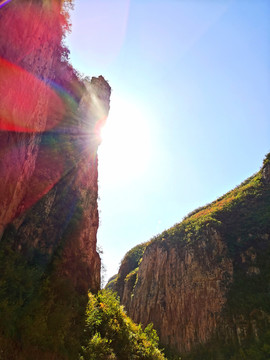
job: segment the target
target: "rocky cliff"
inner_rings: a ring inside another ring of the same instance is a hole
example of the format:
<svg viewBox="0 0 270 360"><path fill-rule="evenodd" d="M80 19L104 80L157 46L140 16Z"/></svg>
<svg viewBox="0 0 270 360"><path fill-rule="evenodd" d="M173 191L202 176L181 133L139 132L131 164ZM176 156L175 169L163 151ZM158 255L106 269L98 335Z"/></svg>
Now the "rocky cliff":
<svg viewBox="0 0 270 360"><path fill-rule="evenodd" d="M72 358L78 349L80 326L88 289L96 292L100 286L100 259L96 249L96 235L99 222L97 204L98 189L97 178L97 149L100 142L99 131L105 120L109 110L110 87L102 76L88 80L83 80L68 62L68 52L62 41L69 24L67 10L70 1L17 0L1 3L0 12L0 141L1 145L0 182L0 323L0 359L23 359L27 358L50 359Z"/></svg>
<svg viewBox="0 0 270 360"><path fill-rule="evenodd" d="M269 358L270 331L270 299L269 290L270 268L269 264L270 246L270 153L266 158L261 170L242 184L214 202L193 212L180 223L159 235L147 243L140 245L129 251L122 261L117 277L110 282L109 287L117 291L130 316L137 322L141 322L145 325L152 321L159 334L161 342L172 350L182 354L183 358L206 359L236 359L240 358L257 359Z"/></svg>

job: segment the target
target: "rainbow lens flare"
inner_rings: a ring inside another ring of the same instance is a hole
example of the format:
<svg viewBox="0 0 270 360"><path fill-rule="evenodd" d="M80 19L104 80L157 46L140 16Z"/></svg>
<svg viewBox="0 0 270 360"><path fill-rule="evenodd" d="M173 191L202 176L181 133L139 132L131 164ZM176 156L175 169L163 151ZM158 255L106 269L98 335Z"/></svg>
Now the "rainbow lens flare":
<svg viewBox="0 0 270 360"><path fill-rule="evenodd" d="M1 1L0 4L0 9L2 7L11 1L12 0L3 0L5 1Z"/></svg>

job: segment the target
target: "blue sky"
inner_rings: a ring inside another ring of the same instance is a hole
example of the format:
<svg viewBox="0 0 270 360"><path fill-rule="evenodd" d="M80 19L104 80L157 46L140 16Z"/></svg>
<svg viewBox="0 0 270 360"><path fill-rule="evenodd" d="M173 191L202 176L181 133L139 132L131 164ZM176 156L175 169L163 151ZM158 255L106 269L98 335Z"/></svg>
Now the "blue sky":
<svg viewBox="0 0 270 360"><path fill-rule="evenodd" d="M130 248L147 240L178 222L190 211L212 201L240 183L259 169L266 153L270 151L270 2L266 0L219 0L176 1L140 0L81 0L76 2L71 18L73 26L67 43L71 51L71 62L81 73L91 76L103 75L112 86L111 109L99 154L99 191L100 227L98 233L98 243L104 250L103 259L109 277L116 273L121 259Z"/></svg>

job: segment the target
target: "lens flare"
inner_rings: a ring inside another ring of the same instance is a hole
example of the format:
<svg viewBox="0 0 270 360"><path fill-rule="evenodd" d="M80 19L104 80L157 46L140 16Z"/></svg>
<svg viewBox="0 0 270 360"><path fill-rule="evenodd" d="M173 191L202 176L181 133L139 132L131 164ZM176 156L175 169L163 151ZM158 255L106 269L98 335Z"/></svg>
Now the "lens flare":
<svg viewBox="0 0 270 360"><path fill-rule="evenodd" d="M11 1L12 0L3 0L5 1L1 1L0 4L0 9L2 7Z"/></svg>
<svg viewBox="0 0 270 360"><path fill-rule="evenodd" d="M63 117L65 112L65 108L62 100L52 88L36 77L32 74L4 59L0 57L0 96L1 100L0 117L0 130L23 132L39 132L53 128L60 122ZM47 108L48 118L46 125L38 122L36 116L39 107ZM48 99L47 101L43 99Z"/></svg>

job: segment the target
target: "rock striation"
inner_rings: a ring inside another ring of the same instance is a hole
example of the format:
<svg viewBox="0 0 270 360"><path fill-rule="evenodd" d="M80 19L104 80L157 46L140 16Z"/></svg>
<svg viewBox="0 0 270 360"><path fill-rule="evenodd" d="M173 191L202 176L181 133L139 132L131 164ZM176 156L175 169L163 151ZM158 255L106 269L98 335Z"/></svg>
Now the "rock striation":
<svg viewBox="0 0 270 360"><path fill-rule="evenodd" d="M0 182L0 262L0 339L1 359L23 359L28 358L51 359L73 358L77 344L71 343L78 339L88 289L96 293L100 287L100 258L96 248L96 237L99 221L97 204L98 190L97 148L100 142L99 132L108 115L111 89L102 76L84 80L68 62L68 51L62 41L69 24L67 11L70 1L46 0L15 0L2 5L0 13L0 141L1 145ZM65 318L60 314L66 311Z"/></svg>
<svg viewBox="0 0 270 360"><path fill-rule="evenodd" d="M270 158L268 154L260 171L236 188L210 204L191 213L180 223L159 235L147 243L140 245L129 251L122 261L118 275L110 281L109 288L117 291L123 304L134 321L141 322L145 325L152 321L157 330L161 341L166 347L189 359L208 358L238 358L239 351L244 351L252 358L260 358L261 353L265 356L264 336L270 328L269 294L267 287L270 271L269 263L270 249L270 189L269 162ZM248 348L254 343L257 350ZM138 249L142 251L138 257Z"/></svg>
<svg viewBox="0 0 270 360"><path fill-rule="evenodd" d="M159 331L161 341L165 344L171 346L178 344L177 349L182 352L190 350L195 345L210 339L220 319L220 314L226 300L225 296L227 287L232 279L233 268L231 259L226 257L226 249L220 235L211 227L205 233L200 242L189 247L180 247L174 246L170 248L154 243L146 248L138 273L137 282L133 292L132 300L127 308L129 315L137 321L146 324L153 321L155 326ZM128 298L124 290L123 300Z"/></svg>

